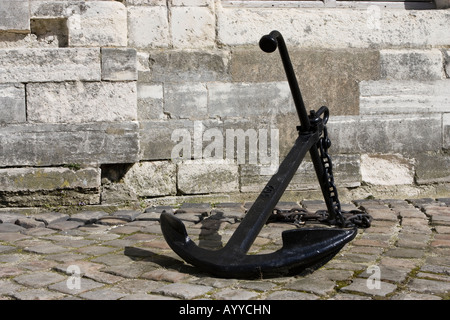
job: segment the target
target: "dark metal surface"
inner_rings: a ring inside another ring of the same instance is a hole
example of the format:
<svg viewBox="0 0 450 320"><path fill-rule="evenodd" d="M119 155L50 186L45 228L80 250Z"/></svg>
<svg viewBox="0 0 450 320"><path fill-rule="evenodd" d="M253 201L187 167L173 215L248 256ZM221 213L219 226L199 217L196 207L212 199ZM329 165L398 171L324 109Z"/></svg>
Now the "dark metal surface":
<svg viewBox="0 0 450 320"><path fill-rule="evenodd" d="M279 31L272 31L269 35L263 36L260 41L260 48L266 52L274 52L278 47L300 121L299 137L279 168L266 185L226 245L220 250L207 250L199 247L189 238L184 225L174 214L162 213L160 220L162 232L168 244L181 258L207 272L221 277L234 278L248 278L286 275L298 272L306 268L324 263L338 252L343 246L354 238L357 233L356 224L351 222L342 214L333 177L331 160L327 152L330 143L327 135L326 126L329 116L328 108L322 107L316 112L307 113L293 69L284 40ZM329 224L350 227L345 229L335 228L306 228L284 231L282 235L283 245L281 249L270 254L256 255L246 255L249 249L263 227L273 215L274 209L308 151L310 153L328 210L326 214L319 215Z"/></svg>

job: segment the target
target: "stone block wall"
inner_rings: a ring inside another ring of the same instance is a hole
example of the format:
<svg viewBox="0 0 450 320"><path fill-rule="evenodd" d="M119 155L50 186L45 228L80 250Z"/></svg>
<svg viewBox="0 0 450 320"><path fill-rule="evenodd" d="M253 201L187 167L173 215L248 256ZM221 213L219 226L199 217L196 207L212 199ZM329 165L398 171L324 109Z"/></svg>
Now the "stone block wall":
<svg viewBox="0 0 450 320"><path fill-rule="evenodd" d="M199 199L210 201L234 201L254 199L294 143L298 120L279 56L262 52L257 46L261 36L276 29L285 37L307 108L317 109L324 104L330 108L329 130L336 183L343 198L375 196L404 197L448 195L450 190L450 74L450 14L445 1L423 4L428 10L408 10L403 2L377 6L373 3L330 1L291 1L157 0L84 1L2 0L0 9L0 207L106 204L140 201L151 203L177 202ZM285 199L321 198L311 163L306 158L289 187Z"/></svg>

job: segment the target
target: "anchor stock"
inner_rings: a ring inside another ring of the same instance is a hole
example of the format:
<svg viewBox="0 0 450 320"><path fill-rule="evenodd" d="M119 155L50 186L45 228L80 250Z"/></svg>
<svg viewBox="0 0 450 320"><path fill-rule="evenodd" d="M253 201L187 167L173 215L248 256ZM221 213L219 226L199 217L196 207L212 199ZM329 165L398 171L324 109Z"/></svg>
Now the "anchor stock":
<svg viewBox="0 0 450 320"><path fill-rule="evenodd" d="M324 263L338 252L342 247L356 236L358 223L349 222L342 213L332 177L331 162L327 153L329 142L325 127L329 117L328 108L322 107L317 112L312 111L308 116L283 37L278 31L273 31L268 35L263 36L259 43L262 50L269 53L279 49L280 54L289 84L300 122L298 129L299 135L290 151L280 165L278 170L272 177L261 192L225 246L218 250L208 250L197 246L189 237L183 223L174 214L162 213L160 219L161 229L166 240L172 250L187 262L216 276L228 278L247 278L277 276L296 273L306 268ZM282 232L283 247L271 254L254 255L246 254L263 227L273 215L274 209L293 177L305 156L309 151L327 208L327 219L322 219L335 227L321 228L301 228ZM366 217L368 222L364 227L370 226L370 220Z"/></svg>

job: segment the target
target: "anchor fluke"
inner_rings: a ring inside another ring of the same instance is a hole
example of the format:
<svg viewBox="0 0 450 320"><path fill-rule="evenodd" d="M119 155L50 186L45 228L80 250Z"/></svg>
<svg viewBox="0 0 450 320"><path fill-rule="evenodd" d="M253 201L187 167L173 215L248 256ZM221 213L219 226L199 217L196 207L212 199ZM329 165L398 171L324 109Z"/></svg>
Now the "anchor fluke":
<svg viewBox="0 0 450 320"><path fill-rule="evenodd" d="M282 233L283 247L273 253L258 255L248 255L237 247L226 246L218 250L208 250L199 247L189 238L182 222L174 214L163 213L160 218L161 227L165 238L172 250L185 260L204 271L220 277L229 278L254 278L280 276L294 274L312 266L326 262L340 250L343 246L354 238L357 233L357 229L315 228L310 228L287 230Z"/></svg>

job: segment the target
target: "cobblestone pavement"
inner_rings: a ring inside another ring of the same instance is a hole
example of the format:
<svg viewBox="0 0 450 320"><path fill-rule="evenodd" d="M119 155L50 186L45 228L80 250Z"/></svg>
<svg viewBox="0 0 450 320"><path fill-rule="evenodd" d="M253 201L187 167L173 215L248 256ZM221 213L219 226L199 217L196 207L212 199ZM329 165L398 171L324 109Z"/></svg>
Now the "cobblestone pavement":
<svg viewBox="0 0 450 320"><path fill-rule="evenodd" d="M143 300L178 299L191 300L202 299L225 300L350 300L401 300L406 299L437 300L450 298L450 198L442 199L384 200L362 200L343 206L345 210L358 207L368 212L374 219L371 227L363 230L331 260L319 269L307 275L254 280L220 279L200 272L194 267L183 262L167 245L162 235L158 220L161 210L172 211L185 222L189 234L200 246L214 248L225 244L245 213L246 204L184 204L177 208L157 207L144 210L120 210L110 213L99 211L82 211L70 215L54 212L46 212L22 214L2 209L0 213L0 300L18 299L23 300L46 299ZM251 253L266 253L277 249L281 243L281 232L295 226L272 222L264 227L250 250ZM321 201L305 201L298 204L282 203L281 207L288 208L300 205L312 212L325 207Z"/></svg>

